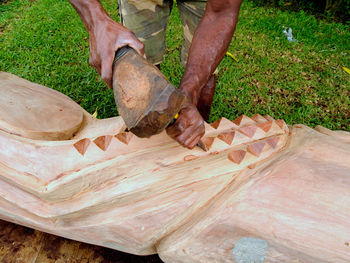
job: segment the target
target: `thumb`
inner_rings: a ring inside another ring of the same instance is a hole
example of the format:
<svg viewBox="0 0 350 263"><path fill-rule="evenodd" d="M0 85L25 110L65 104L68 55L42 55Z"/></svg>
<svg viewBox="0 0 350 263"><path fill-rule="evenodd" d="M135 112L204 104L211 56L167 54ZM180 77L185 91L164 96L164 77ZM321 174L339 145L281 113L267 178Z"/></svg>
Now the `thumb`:
<svg viewBox="0 0 350 263"><path fill-rule="evenodd" d="M106 56L103 60L102 62L101 69L101 77L106 84L107 84L110 89L113 89L112 84L112 66L114 57L110 56Z"/></svg>
<svg viewBox="0 0 350 263"><path fill-rule="evenodd" d="M135 41L131 41L127 44L139 53L140 55L145 56L144 45L142 42L137 39Z"/></svg>

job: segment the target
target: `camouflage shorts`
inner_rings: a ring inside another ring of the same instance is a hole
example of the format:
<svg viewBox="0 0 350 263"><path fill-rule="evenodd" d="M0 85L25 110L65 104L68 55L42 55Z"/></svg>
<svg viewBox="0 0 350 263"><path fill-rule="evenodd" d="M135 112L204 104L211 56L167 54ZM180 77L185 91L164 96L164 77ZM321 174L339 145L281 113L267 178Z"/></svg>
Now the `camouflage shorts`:
<svg viewBox="0 0 350 263"><path fill-rule="evenodd" d="M154 64L160 64L163 58L166 46L165 39L167 24L173 4L173 0L119 0L119 12L122 24L135 33L135 34L145 45L145 52L148 60ZM189 1L181 0L177 0L177 5L179 9L183 28L183 43L180 57L182 65L186 64L188 53L194 32L204 12L206 5L206 0L195 0Z"/></svg>

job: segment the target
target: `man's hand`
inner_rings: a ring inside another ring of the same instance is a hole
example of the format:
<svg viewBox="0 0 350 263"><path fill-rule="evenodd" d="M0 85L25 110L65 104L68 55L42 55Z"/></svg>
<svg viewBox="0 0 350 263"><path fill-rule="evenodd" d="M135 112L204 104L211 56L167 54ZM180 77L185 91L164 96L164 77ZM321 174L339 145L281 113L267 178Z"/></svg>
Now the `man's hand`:
<svg viewBox="0 0 350 263"><path fill-rule="evenodd" d="M96 69L108 86L110 88L112 88L112 66L116 51L123 46L130 46L143 56L144 54L144 46L142 42L138 40L132 32L120 24L111 19L103 8L99 0L68 0L77 11L89 34L90 52L90 56L89 63Z"/></svg>
<svg viewBox="0 0 350 263"><path fill-rule="evenodd" d="M205 132L204 121L197 109L193 104L186 103L179 113L179 116L175 124L167 128L167 134L182 145L192 150L196 145Z"/></svg>
<svg viewBox="0 0 350 263"><path fill-rule="evenodd" d="M133 32L132 32L120 24L116 22L109 18L107 18L104 20L99 22L89 34L90 36L89 42L90 46L90 57L89 61L90 65L96 69L108 86L110 88L112 88L112 66L115 55L116 50L124 46L129 46L136 50L139 54L144 55L144 44L136 38Z"/></svg>

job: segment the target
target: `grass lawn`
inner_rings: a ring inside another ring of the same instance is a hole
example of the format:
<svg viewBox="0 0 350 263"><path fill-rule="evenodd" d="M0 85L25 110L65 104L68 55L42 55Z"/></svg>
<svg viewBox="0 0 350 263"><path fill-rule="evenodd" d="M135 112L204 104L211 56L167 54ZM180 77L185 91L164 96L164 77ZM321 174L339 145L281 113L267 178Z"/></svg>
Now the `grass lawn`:
<svg viewBox="0 0 350 263"><path fill-rule="evenodd" d="M246 0L242 6L239 21L234 38L228 50L238 59L238 63L227 55L219 66L218 84L211 115L211 122L222 116L232 119L241 114L252 115L256 113L269 114L275 118L282 118L289 124L302 123L310 126L321 125L331 129L350 130L350 75L343 70L343 66L350 68L350 33L349 26L318 21L314 17L304 13L284 12L271 8L258 7ZM78 16L67 0L11 0L4 4L0 4L0 69L55 89L66 94L92 114L97 108L99 119L117 115L112 92L107 88L93 68L88 66L89 51L88 46L88 36ZM161 69L174 85L179 84L183 70L179 62L179 52L182 40L181 25L178 12L175 8L168 26L167 53ZM103 0L103 4L110 15L117 20L117 0ZM298 42L289 42L282 32L284 26L291 27Z"/></svg>

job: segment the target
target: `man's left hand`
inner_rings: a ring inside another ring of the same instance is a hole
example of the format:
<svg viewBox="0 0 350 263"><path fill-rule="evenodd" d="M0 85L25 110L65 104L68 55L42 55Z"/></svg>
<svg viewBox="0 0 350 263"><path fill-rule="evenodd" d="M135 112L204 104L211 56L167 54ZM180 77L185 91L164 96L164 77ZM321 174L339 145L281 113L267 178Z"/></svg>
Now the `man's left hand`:
<svg viewBox="0 0 350 263"><path fill-rule="evenodd" d="M179 116L174 125L167 128L167 134L172 138L185 147L192 149L196 146L202 136L204 135L205 131L204 121L197 109L194 105L190 103L186 103L179 113Z"/></svg>

